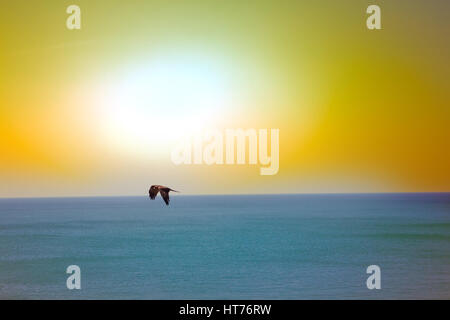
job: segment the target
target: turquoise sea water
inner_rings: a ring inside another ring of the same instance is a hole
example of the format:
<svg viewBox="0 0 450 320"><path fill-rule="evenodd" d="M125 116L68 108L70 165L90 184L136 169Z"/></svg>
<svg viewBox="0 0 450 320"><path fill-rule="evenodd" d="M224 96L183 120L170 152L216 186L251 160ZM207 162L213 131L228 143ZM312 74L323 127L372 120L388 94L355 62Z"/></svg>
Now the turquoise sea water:
<svg viewBox="0 0 450 320"><path fill-rule="evenodd" d="M391 299L450 298L450 193L431 194L267 195L243 196L172 196L171 205L167 208L159 197L154 202L145 197L14 199L0 199L0 299L41 299ZM366 267L374 264L381 267L381 290L368 290L366 286ZM81 269L81 290L67 290L66 285L66 267L77 264Z"/></svg>

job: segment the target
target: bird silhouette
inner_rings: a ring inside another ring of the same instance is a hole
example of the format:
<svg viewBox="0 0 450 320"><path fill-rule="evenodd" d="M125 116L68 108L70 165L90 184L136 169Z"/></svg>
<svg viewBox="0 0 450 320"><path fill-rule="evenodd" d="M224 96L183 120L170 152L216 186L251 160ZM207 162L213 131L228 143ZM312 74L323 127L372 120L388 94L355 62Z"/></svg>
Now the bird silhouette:
<svg viewBox="0 0 450 320"><path fill-rule="evenodd" d="M149 197L153 200L155 199L159 191L166 205L169 205L170 200L169 197L169 191L180 192L161 185L152 185L149 190Z"/></svg>

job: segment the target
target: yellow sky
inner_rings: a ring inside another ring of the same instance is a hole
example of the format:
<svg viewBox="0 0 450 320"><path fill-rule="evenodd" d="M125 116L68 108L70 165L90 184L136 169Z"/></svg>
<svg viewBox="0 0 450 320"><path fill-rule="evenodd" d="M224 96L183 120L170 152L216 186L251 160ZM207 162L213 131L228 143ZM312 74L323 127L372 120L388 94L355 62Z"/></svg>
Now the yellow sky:
<svg viewBox="0 0 450 320"><path fill-rule="evenodd" d="M0 61L0 197L36 196L145 195L150 184L166 184L187 194L218 193L345 192L413 192L450 191L450 94L449 39L450 21L446 16L450 5L443 1L376 1L382 9L382 30L367 31L365 9L374 1L135 1L13 1L2 4L0 22L2 31ZM177 139L203 127L257 129L280 129L280 164L278 175L260 176L259 165L175 165L169 156ZM65 9L73 3L81 6L82 30L67 30Z"/></svg>

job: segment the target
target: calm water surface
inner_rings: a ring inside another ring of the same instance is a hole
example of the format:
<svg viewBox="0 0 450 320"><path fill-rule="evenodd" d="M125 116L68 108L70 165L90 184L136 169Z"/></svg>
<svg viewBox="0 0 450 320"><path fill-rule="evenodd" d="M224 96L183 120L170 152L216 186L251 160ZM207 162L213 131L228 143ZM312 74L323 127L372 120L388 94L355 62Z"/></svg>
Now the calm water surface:
<svg viewBox="0 0 450 320"><path fill-rule="evenodd" d="M161 198L151 202L147 197L20 199L0 199L0 298L5 299L295 299L389 299L450 298L450 194L314 195L202 196L173 195L170 207L166 207ZM382 290L368 290L366 286L366 267L373 264L381 266ZM73 264L81 267L81 290L67 290L66 285L66 267Z"/></svg>

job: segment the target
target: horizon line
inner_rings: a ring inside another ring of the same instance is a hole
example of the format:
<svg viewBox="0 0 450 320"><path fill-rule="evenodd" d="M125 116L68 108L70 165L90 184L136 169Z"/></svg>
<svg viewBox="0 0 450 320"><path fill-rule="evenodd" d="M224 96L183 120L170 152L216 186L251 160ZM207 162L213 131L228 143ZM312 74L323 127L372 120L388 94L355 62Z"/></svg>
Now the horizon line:
<svg viewBox="0 0 450 320"><path fill-rule="evenodd" d="M450 193L450 191L416 191L414 192L308 192L286 193L247 193L231 194L227 193L207 194L192 194L188 193L184 194L182 193L176 196L252 196L275 195L363 195L404 194L445 194ZM0 197L0 200L15 199L51 199L78 198L108 198L131 197L148 197L148 193L144 195L83 195L77 196L73 195L63 196L28 196L6 197Z"/></svg>

